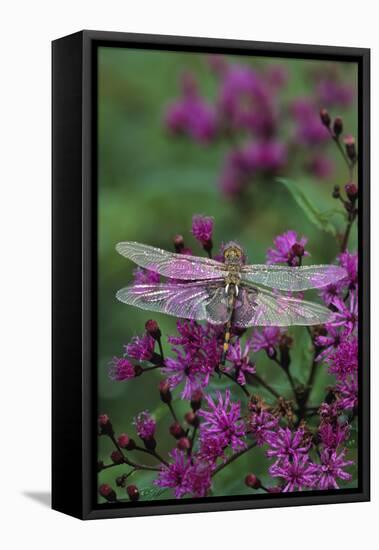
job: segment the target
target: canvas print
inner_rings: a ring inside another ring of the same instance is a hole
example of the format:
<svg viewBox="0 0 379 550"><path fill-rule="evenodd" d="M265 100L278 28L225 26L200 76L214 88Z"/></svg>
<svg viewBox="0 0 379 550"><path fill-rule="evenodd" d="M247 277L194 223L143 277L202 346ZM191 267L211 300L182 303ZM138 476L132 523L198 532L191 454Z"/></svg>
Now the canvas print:
<svg viewBox="0 0 379 550"><path fill-rule="evenodd" d="M196 501L226 498L252 498L350 490L358 488L359 455L358 228L358 68L355 62L245 55L238 56L100 46L98 50L97 101L98 241L97 414L97 503L104 506Z"/></svg>

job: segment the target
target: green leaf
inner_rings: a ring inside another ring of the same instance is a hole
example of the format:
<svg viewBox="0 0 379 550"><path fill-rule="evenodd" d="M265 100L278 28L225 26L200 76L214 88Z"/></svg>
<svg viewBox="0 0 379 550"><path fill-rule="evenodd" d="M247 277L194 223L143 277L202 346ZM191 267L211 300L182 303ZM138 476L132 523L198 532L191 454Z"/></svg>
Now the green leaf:
<svg viewBox="0 0 379 550"><path fill-rule="evenodd" d="M285 186L292 195L298 205L303 211L309 220L317 227L321 230L336 236L337 230L335 226L331 223L330 219L336 214L336 210L332 209L326 212L322 212L311 202L298 185L291 181L282 178L278 178L277 181Z"/></svg>

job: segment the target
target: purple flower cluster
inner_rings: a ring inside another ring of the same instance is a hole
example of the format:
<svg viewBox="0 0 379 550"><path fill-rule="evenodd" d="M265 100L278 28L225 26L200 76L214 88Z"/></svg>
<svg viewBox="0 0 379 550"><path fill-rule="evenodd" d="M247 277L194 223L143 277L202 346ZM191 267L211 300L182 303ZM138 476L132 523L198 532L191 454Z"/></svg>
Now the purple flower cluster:
<svg viewBox="0 0 379 550"><path fill-rule="evenodd" d="M175 448L170 454L171 462L167 465L163 465L154 484L162 488L168 488L172 489L176 498L180 498L186 495L190 495L198 497L205 497L211 485L211 469L205 464L195 460L191 460L184 452Z"/></svg>
<svg viewBox="0 0 379 550"><path fill-rule="evenodd" d="M165 364L162 369L162 373L167 376L167 380L171 389L172 389L184 382L184 387L181 394L184 399L190 399L194 392L207 386L210 378L219 362L221 355L219 340L220 330L211 324L201 325L193 321L179 320L177 323L178 336L169 336L168 341L172 346L172 350L176 357L170 357L165 360Z"/></svg>
<svg viewBox="0 0 379 550"><path fill-rule="evenodd" d="M305 246L308 240L304 237L298 238L296 231L289 230L283 234L278 236L274 240L274 247L267 250L267 264L286 263L291 266L296 266L300 264L300 259L304 256L309 256L309 252L305 251Z"/></svg>
<svg viewBox="0 0 379 550"><path fill-rule="evenodd" d="M161 457L156 419L146 409L135 416L133 423L137 434L144 444L143 450L126 433L116 439L118 446L110 455L113 466L129 464L129 453L135 449L144 451L159 461L158 474L153 483L162 490L169 489L176 498L208 496L214 476L241 454L256 446L267 460L266 475L270 484L267 488L254 474L247 475L244 482L254 490L283 493L307 490L334 490L352 479L349 469L353 464L347 449L358 404L358 321L357 298L358 292L357 255L346 250L335 259L346 271L346 277L319 293L331 313L331 320L326 325L310 330L317 369L325 368L335 383L325 389L325 400L314 407L302 397L301 388L291 377L291 352L296 339L287 329L272 326L255 328L247 336L233 325L225 365L220 365L224 340L224 327L182 319L177 319L177 333L167 337L169 352L164 358L161 342L162 332L156 320L148 320L143 336L134 336L125 347L125 357L114 357L109 366L109 377L118 382L137 378L146 371L156 369L162 376L159 385L159 397L175 420L168 430L175 443L166 460ZM274 247L267 251L268 262L296 266L310 253L305 249L307 239L290 230L274 238ZM252 395L249 390L259 387L260 379L266 379L264 370L256 372L262 358L275 369L281 367L289 376L291 400L279 395L278 388L262 380L262 389L269 393L271 401L266 402L260 394ZM192 234L205 247L213 238L213 218L193 216ZM107 414L99 418L99 435L109 435L115 442L114 430ZM181 419L174 408L174 390L189 408ZM100 492L102 497L113 502L117 495L109 485L109 490ZM134 485L126 488L130 499L137 499L138 490ZM230 385L221 391L215 386L220 378L230 381ZM184 248L183 238L176 237L174 245L182 252ZM236 121L244 114L235 110ZM154 272L144 272L142 276L155 276ZM117 484L123 487L123 478L117 478ZM252 124L253 119L245 118L246 124ZM265 351L266 358L257 353ZM240 398L244 391L245 401Z"/></svg>
<svg viewBox="0 0 379 550"><path fill-rule="evenodd" d="M204 420L201 424L200 433L200 440L209 442L211 440L215 441L222 447L231 447L235 452L246 447L245 437L246 433L246 427L241 417L241 407L240 403L233 403L231 400L230 390L226 389L224 398L220 392L217 392L217 398L215 401L208 395L204 396L208 406L207 409L200 409L199 414Z"/></svg>
<svg viewBox="0 0 379 550"><path fill-rule="evenodd" d="M282 65L274 65L263 69L229 61L221 56L214 55L208 58L209 66L216 79L217 91L212 101L202 97L195 74L187 72L181 77L181 96L166 107L165 124L171 135L184 135L198 142L208 144L218 139L225 139L230 144L219 179L220 190L227 197L233 198L243 193L251 183L268 175L274 176L290 165L289 150L301 149L306 159L303 168L318 178L328 178L333 172L334 164L325 152L325 145L330 136L326 128L321 124L318 113L321 107L331 106L345 108L350 105L354 98L353 90L341 80L338 74L331 72L327 76L314 73L315 84L313 94L307 98L299 97L288 101L285 92L290 77ZM289 129L284 136L283 127Z"/></svg>

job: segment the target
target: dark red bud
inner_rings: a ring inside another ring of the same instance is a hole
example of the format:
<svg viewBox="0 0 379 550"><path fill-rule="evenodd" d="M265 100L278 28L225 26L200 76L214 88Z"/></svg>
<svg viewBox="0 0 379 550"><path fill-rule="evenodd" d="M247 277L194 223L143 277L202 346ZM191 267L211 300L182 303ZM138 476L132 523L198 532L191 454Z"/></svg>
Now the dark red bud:
<svg viewBox="0 0 379 550"><path fill-rule="evenodd" d="M178 422L174 422L170 427L169 430L171 435L177 439L179 439L185 435L185 433L183 429L179 423Z"/></svg>
<svg viewBox="0 0 379 550"><path fill-rule="evenodd" d="M333 198L338 199L339 199L341 195L340 194L340 188L337 184L336 186L334 186L333 192L332 194Z"/></svg>
<svg viewBox="0 0 379 550"><path fill-rule="evenodd" d="M350 184L345 185L345 191L350 201L353 202L357 199L358 195L358 190L357 186L353 183L348 183Z"/></svg>
<svg viewBox="0 0 379 550"><path fill-rule="evenodd" d="M152 437L148 439L143 439L144 444L146 449L151 450L151 451L155 449L157 445L157 443L154 437Z"/></svg>
<svg viewBox="0 0 379 550"><path fill-rule="evenodd" d="M331 123L331 119L329 114L327 110L324 108L320 110L320 117L322 124L328 128L329 128Z"/></svg>
<svg viewBox="0 0 379 550"><path fill-rule="evenodd" d="M97 464L97 471L100 472L104 467L104 462L102 461L98 461Z"/></svg>
<svg viewBox="0 0 379 550"><path fill-rule="evenodd" d="M292 247L292 251L295 256L302 257L304 254L304 247L299 243L295 243Z"/></svg>
<svg viewBox="0 0 379 550"><path fill-rule="evenodd" d="M172 401L172 397L169 384L165 379L165 381L161 381L159 385L159 390L161 399L164 403L168 404Z"/></svg>
<svg viewBox="0 0 379 550"><path fill-rule="evenodd" d="M99 435L104 435L113 436L114 433L112 425L107 414L100 414L98 418Z"/></svg>
<svg viewBox="0 0 379 550"><path fill-rule="evenodd" d="M341 134L343 130L343 122L341 117L336 117L333 124L333 132L335 136L336 137L338 138Z"/></svg>
<svg viewBox="0 0 379 550"><path fill-rule="evenodd" d="M357 156L355 142L355 138L352 136L346 136L344 139L346 153L348 157L353 163L357 160Z"/></svg>
<svg viewBox="0 0 379 550"><path fill-rule="evenodd" d="M116 464L120 464L124 462L122 454L117 450L114 450L111 454L110 456L112 461Z"/></svg>
<svg viewBox="0 0 379 550"><path fill-rule="evenodd" d="M199 424L199 419L195 412L194 411L190 411L185 414L185 419L188 424L192 426L197 427Z"/></svg>
<svg viewBox="0 0 379 550"><path fill-rule="evenodd" d="M158 324L155 320L148 320L145 324L145 328L148 333L156 340L159 340L161 337L161 331Z"/></svg>
<svg viewBox="0 0 379 550"><path fill-rule="evenodd" d="M139 493L138 488L134 485L128 485L126 489L128 495L130 500L133 501L137 501L139 498Z"/></svg>
<svg viewBox="0 0 379 550"><path fill-rule="evenodd" d="M120 435L117 440L120 447L123 448L127 448L130 442L130 439L128 435L124 433Z"/></svg>
<svg viewBox="0 0 379 550"><path fill-rule="evenodd" d="M203 394L201 390L196 390L192 395L190 405L191 403L191 408L195 411L197 411L199 408L200 410Z"/></svg>
<svg viewBox="0 0 379 550"><path fill-rule="evenodd" d="M191 448L191 444L190 440L186 437L183 437L179 439L177 443L177 447L181 450L187 450Z"/></svg>
<svg viewBox="0 0 379 550"><path fill-rule="evenodd" d="M116 485L119 487L124 487L125 485L125 476L123 475L116 477Z"/></svg>
<svg viewBox="0 0 379 550"><path fill-rule="evenodd" d="M115 492L110 485L106 484L102 484L99 488L99 494L109 502L114 502L116 499L116 494Z"/></svg>
<svg viewBox="0 0 379 550"><path fill-rule="evenodd" d="M203 244L203 248L206 252L210 252L213 248L213 244L212 239L209 239L209 240L202 243Z"/></svg>
<svg viewBox="0 0 379 550"><path fill-rule="evenodd" d="M184 240L183 236L178 234L174 237L173 241L176 252L179 253L184 249Z"/></svg>
<svg viewBox="0 0 379 550"><path fill-rule="evenodd" d="M254 489L258 489L261 487L261 483L259 479L253 474L248 474L245 478L245 484L250 487Z"/></svg>

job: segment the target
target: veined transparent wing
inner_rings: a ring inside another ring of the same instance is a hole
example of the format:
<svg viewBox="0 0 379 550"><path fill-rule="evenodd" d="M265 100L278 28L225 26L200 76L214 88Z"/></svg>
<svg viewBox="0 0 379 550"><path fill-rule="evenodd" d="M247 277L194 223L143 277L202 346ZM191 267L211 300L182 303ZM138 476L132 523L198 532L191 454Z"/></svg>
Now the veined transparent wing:
<svg viewBox="0 0 379 550"><path fill-rule="evenodd" d="M228 309L227 298L225 294L222 278L217 283L213 282L207 285L202 282L147 284L136 285L125 287L117 292L116 296L121 302L147 310L151 311L160 312L182 318L198 320L205 320L214 324L224 324L229 318L231 313Z"/></svg>
<svg viewBox="0 0 379 550"><path fill-rule="evenodd" d="M121 242L116 245L116 250L122 255L131 260L141 267L154 271L164 276L177 279L189 280L217 279L225 275L225 266L220 262L207 258L174 253L169 252L162 249L134 242Z"/></svg>
<svg viewBox="0 0 379 550"><path fill-rule="evenodd" d="M306 326L322 324L328 322L333 314L330 310L319 304L313 302L297 299L279 294L275 294L265 289L242 284L239 288L239 295L236 303L233 315L233 322L239 327L262 326L282 326L301 325Z"/></svg>
<svg viewBox="0 0 379 550"><path fill-rule="evenodd" d="M267 265L248 265L241 268L242 280L263 285L280 290L291 291L301 291L314 288L321 288L334 283L342 278L346 277L346 271L341 267L333 265L318 265L294 267L287 266Z"/></svg>

